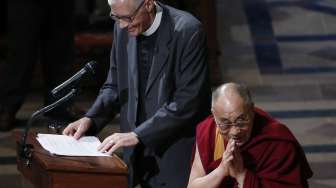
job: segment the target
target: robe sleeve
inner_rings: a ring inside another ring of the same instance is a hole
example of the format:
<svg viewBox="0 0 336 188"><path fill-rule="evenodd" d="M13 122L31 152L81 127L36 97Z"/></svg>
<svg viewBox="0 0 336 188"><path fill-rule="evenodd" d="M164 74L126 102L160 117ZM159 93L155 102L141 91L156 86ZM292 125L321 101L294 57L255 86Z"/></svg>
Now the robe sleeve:
<svg viewBox="0 0 336 188"><path fill-rule="evenodd" d="M300 155L300 153L296 145L292 143L286 142L281 142L276 144L272 144L266 151L264 156L259 160L262 160L260 164L255 171L251 170L247 171L244 181L244 188L303 188L307 187L307 180L303 177L302 170L302 166L301 161L304 161Z"/></svg>

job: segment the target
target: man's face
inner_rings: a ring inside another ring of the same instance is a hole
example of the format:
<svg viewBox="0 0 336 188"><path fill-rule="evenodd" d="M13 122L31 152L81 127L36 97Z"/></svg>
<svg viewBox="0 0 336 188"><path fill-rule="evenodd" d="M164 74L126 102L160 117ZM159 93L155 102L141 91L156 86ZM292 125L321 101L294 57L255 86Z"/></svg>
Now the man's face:
<svg viewBox="0 0 336 188"><path fill-rule="evenodd" d="M154 6L154 2L151 0L145 0L141 3L139 5L135 6L133 0L126 0L124 1L118 1L111 6L111 11L110 16L119 24L120 28L125 28L131 36L137 36L142 33L149 28L152 23L150 16L152 9Z"/></svg>
<svg viewBox="0 0 336 188"><path fill-rule="evenodd" d="M212 112L216 122L217 127L218 127L220 132L225 140L227 141L231 139L235 140L236 144L240 146L246 143L249 139L251 135L253 125L253 121L254 115L252 106L248 106L244 104L241 98L229 102L227 101L222 101L226 99L219 98L215 103L212 108Z"/></svg>

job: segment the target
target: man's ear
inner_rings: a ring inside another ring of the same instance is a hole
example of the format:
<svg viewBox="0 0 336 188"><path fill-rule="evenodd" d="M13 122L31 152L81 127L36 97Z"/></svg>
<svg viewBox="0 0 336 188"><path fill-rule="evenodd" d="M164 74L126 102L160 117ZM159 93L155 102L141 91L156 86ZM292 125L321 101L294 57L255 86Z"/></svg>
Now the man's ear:
<svg viewBox="0 0 336 188"><path fill-rule="evenodd" d="M146 10L149 12L150 12L154 9L155 5L153 0L144 0L145 2L144 1L145 5L144 5Z"/></svg>
<svg viewBox="0 0 336 188"><path fill-rule="evenodd" d="M211 108L211 112L213 115L214 111L213 107L211 107Z"/></svg>

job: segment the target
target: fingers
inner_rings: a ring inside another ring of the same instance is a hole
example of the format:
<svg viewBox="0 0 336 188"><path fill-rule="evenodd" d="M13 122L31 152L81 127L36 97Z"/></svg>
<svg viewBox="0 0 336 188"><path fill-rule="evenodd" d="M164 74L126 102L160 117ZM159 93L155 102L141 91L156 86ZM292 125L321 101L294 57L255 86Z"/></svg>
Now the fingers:
<svg viewBox="0 0 336 188"><path fill-rule="evenodd" d="M104 150L102 149L106 146L105 145L111 144L110 145L114 144L114 141L112 140L115 140L115 134L111 134L113 135L106 137L102 143L97 149L99 151L103 152Z"/></svg>
<svg viewBox="0 0 336 188"><path fill-rule="evenodd" d="M73 134L74 134L76 130L74 128L74 123L70 123L63 131L62 134L65 135L69 136L73 136Z"/></svg>
<svg viewBox="0 0 336 188"><path fill-rule="evenodd" d="M240 152L238 147L235 147L234 151L233 149L233 155L236 159L237 158L240 156Z"/></svg>
<svg viewBox="0 0 336 188"><path fill-rule="evenodd" d="M224 159L226 163L227 162L234 160L232 159L235 159L235 154L237 150L236 142L232 139L230 139L226 148L225 152L223 154L223 161Z"/></svg>
<svg viewBox="0 0 336 188"><path fill-rule="evenodd" d="M110 155L116 150L122 146L122 142L119 137L118 134L114 134L106 138L103 142L97 149L100 152L106 153L106 154Z"/></svg>
<svg viewBox="0 0 336 188"><path fill-rule="evenodd" d="M240 148L239 147L233 139L232 143L233 143L232 149L232 153L234 157L234 159L240 160L241 156Z"/></svg>
<svg viewBox="0 0 336 188"><path fill-rule="evenodd" d="M232 169L234 174L238 173L236 172L241 172L244 168L243 159L241 154L240 149L236 144L237 143L233 142L234 144L232 152L232 160L231 160L229 165L231 169Z"/></svg>
<svg viewBox="0 0 336 188"><path fill-rule="evenodd" d="M108 142L104 144L101 145L99 150L97 151L99 151L106 154L111 155L112 155L112 153L116 151L116 150L122 146L121 142L118 142L116 143L112 141Z"/></svg>
<svg viewBox="0 0 336 188"><path fill-rule="evenodd" d="M62 134L65 135L69 136L70 132L70 130L68 126L63 130Z"/></svg>
<svg viewBox="0 0 336 188"><path fill-rule="evenodd" d="M234 158L234 156L233 155L229 155L226 161L229 162L231 162Z"/></svg>
<svg viewBox="0 0 336 188"><path fill-rule="evenodd" d="M139 141L136 134L132 133L116 133L106 138L103 142L97 149L98 151L106 153L110 155L119 148L122 147L133 146L139 143Z"/></svg>
<svg viewBox="0 0 336 188"><path fill-rule="evenodd" d="M74 122L69 124L63 131L63 134L68 136L72 136L76 139L78 139L83 136L85 132L86 132L90 125L91 121L89 118L85 117Z"/></svg>
<svg viewBox="0 0 336 188"><path fill-rule="evenodd" d="M232 140L229 140L229 142L226 148L226 149L223 154L223 162L227 163L231 161L232 161L234 156L233 155L234 148L234 144Z"/></svg>
<svg viewBox="0 0 336 188"><path fill-rule="evenodd" d="M232 153L235 149L235 141L231 139L230 139L227 146L225 150L226 153Z"/></svg>
<svg viewBox="0 0 336 188"><path fill-rule="evenodd" d="M106 153L111 149L114 144L115 146L115 142L112 140L106 143L101 145L99 150L98 151L105 153Z"/></svg>
<svg viewBox="0 0 336 188"><path fill-rule="evenodd" d="M112 155L112 153L122 146L121 143L122 142L118 142L116 143L106 152L108 155Z"/></svg>
<svg viewBox="0 0 336 188"><path fill-rule="evenodd" d="M75 136L73 137L77 140L84 134L86 130L85 131L84 126L85 126L81 121L78 127L73 136Z"/></svg>

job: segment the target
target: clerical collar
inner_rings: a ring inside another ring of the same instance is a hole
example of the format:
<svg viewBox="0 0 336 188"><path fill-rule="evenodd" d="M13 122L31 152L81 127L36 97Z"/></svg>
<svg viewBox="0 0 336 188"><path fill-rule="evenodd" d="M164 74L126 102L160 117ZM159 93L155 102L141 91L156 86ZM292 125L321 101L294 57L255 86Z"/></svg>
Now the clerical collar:
<svg viewBox="0 0 336 188"><path fill-rule="evenodd" d="M141 34L145 36L149 36L151 35L157 30L160 25L162 17L162 7L160 7L156 2L155 4L156 10L156 14L154 20L152 24L146 31Z"/></svg>

